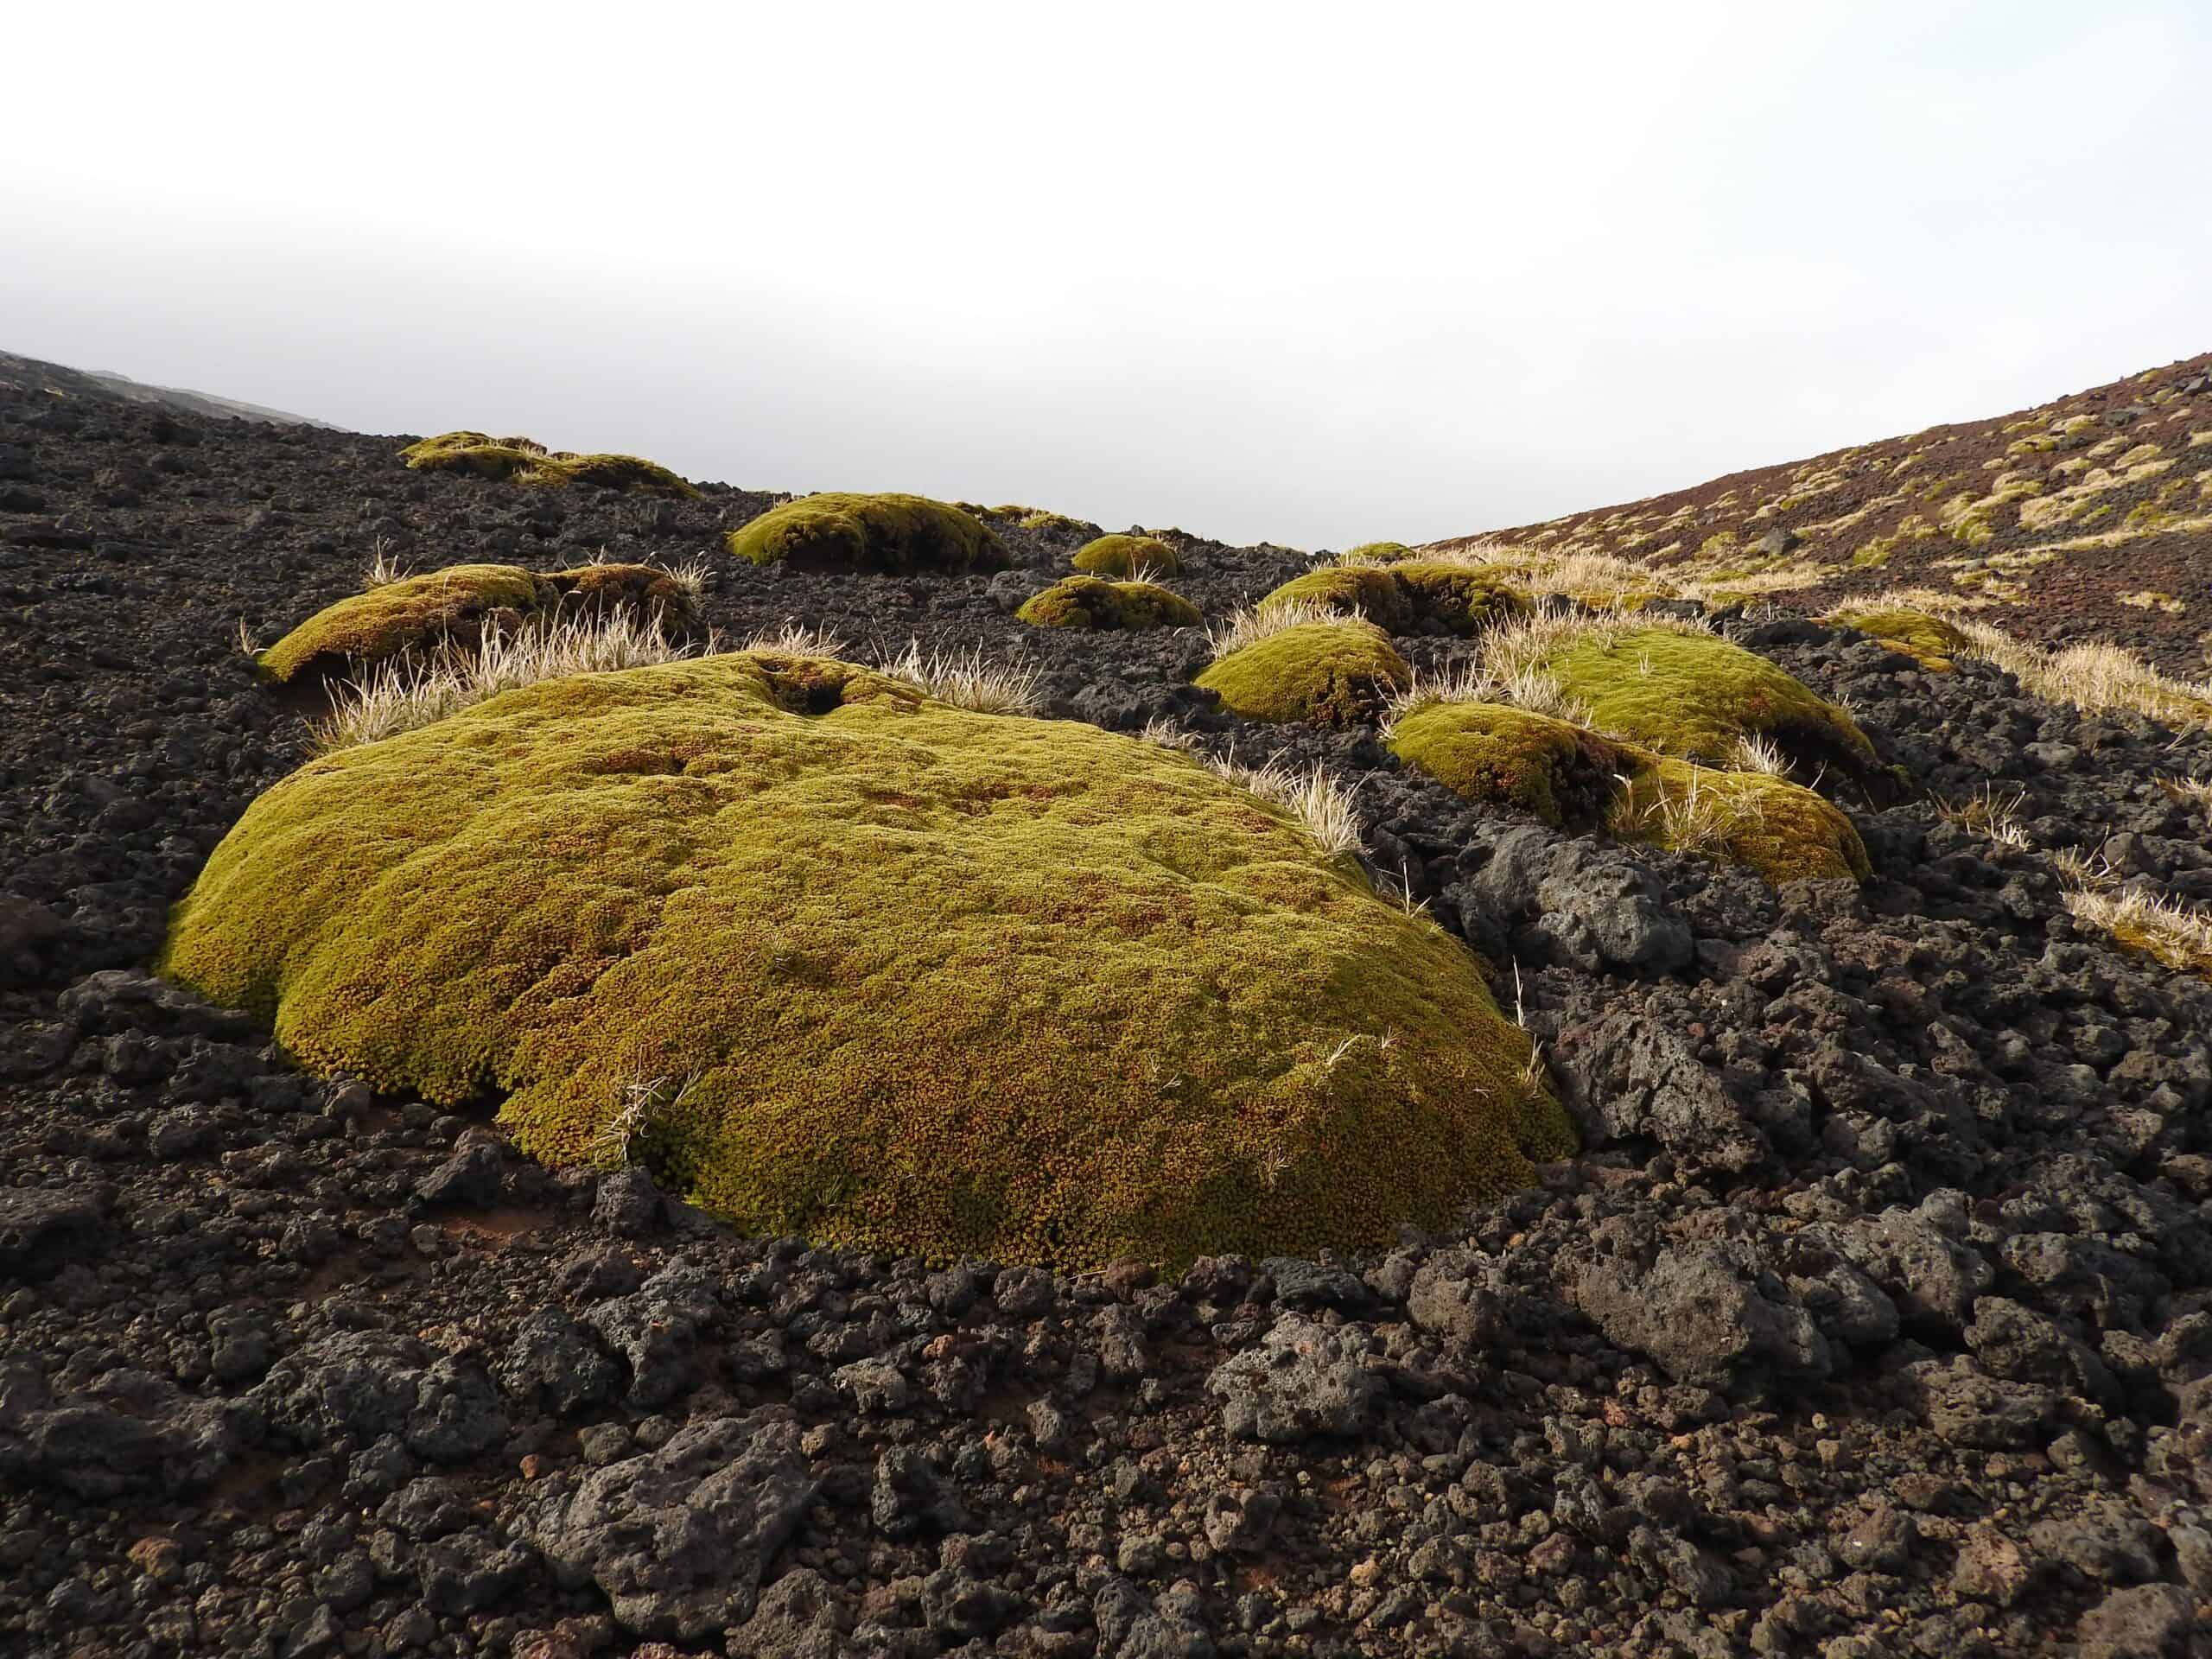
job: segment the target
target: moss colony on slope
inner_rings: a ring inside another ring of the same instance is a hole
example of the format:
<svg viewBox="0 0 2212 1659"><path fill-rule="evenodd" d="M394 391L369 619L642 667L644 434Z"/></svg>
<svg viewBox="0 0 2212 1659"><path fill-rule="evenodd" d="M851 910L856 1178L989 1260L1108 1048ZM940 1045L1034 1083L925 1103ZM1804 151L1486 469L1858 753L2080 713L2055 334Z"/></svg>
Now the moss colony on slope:
<svg viewBox="0 0 2212 1659"><path fill-rule="evenodd" d="M1389 741L1394 753L1470 800L1521 807L1559 829L1602 828L1618 837L1731 860L1776 882L1809 878L1865 878L1871 871L1865 847L1851 822L1840 810L1812 790L1763 772L1723 772L1607 740L1564 721L1493 703L1433 702L1417 707L1395 720Z"/></svg>
<svg viewBox="0 0 2212 1659"><path fill-rule="evenodd" d="M1726 760L1745 737L1768 738L1792 759L1812 764L1831 760L1857 771L1876 762L1872 746L1850 717L1766 658L1707 632L1633 626L1584 627L1554 645L1530 652L1533 665L1549 676L1565 695L1588 709L1592 727L1665 754L1692 760Z"/></svg>
<svg viewBox="0 0 2212 1659"><path fill-rule="evenodd" d="M1090 540L1073 556L1072 563L1077 570L1102 576L1134 579L1179 575L1183 568L1179 556L1169 543L1147 535L1109 534Z"/></svg>
<svg viewBox="0 0 2212 1659"><path fill-rule="evenodd" d="M1393 634L1451 634L1468 638L1490 626L1531 613L1529 600L1498 579L1495 574L1462 564L1416 560L1392 564L1335 565L1313 570L1274 590L1261 601L1261 609L1298 605L1363 616Z"/></svg>
<svg viewBox="0 0 2212 1659"><path fill-rule="evenodd" d="M580 483L610 490L684 499L696 499L700 492L677 474L658 464L632 455L553 451L527 437L493 438L481 432L462 430L423 439L399 452L410 469L423 471L460 471L486 478L524 483L556 486Z"/></svg>
<svg viewBox="0 0 2212 1659"><path fill-rule="evenodd" d="M1113 582L1080 575L1066 578L1027 601L1015 613L1019 620L1033 626L1098 630L1197 626L1204 618L1193 605L1164 588L1141 582Z"/></svg>
<svg viewBox="0 0 2212 1659"><path fill-rule="evenodd" d="M1411 671L1380 628L1363 620L1303 623L1284 628L1224 655L1198 677L1197 685L1215 694L1230 711L1246 718L1273 722L1311 721L1334 726L1376 720L1392 699L1411 684Z"/></svg>
<svg viewBox="0 0 2212 1659"><path fill-rule="evenodd" d="M486 624L506 628L551 613L601 615L624 609L682 630L696 622L695 603L669 572L650 566L605 563L543 575L511 565L469 564L394 580L326 607L257 657L257 666L266 677L282 684L304 674L337 673L450 643L474 645Z"/></svg>
<svg viewBox="0 0 2212 1659"><path fill-rule="evenodd" d="M1083 725L967 713L849 664L752 652L538 683L410 734L314 761L256 801L175 912L162 971L218 1001L259 1012L302 1062L449 1104L491 1084L511 1090L501 1116L528 1150L553 1163L638 1154L691 1198L753 1231L941 1258L964 1252L1062 1265L1384 1245L1400 1223L1440 1227L1465 1199L1512 1186L1572 1143L1561 1109L1526 1080L1529 1044L1496 1009L1472 957L1435 925L1381 899L1288 817L1172 751Z"/></svg>
<svg viewBox="0 0 2212 1659"><path fill-rule="evenodd" d="M783 504L726 536L726 545L734 556L756 564L785 563L795 569L899 573L926 570L957 572L1001 568L1007 557L999 537L973 515L952 505L912 494L823 493Z"/></svg>
<svg viewBox="0 0 2212 1659"><path fill-rule="evenodd" d="M1821 619L1831 624L1849 626L1916 659L1933 671L1949 671L1954 666L1953 658L1970 643L1964 632L1949 621L1926 612L1905 607L1885 606L1868 608L1846 607Z"/></svg>

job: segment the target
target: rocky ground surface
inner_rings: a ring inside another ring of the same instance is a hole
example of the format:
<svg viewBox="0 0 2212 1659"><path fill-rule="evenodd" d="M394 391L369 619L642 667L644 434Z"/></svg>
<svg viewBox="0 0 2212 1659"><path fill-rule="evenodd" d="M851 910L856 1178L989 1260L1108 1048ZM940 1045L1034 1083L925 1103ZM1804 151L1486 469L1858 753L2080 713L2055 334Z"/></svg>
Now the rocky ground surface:
<svg viewBox="0 0 2212 1659"><path fill-rule="evenodd" d="M240 620L264 642L357 585L365 563L716 556L716 536L775 499L716 486L696 505L524 490L404 471L395 441L0 391L0 1650L32 1655L841 1656L1923 1655L2202 1653L2212 1581L2212 991L2075 927L2049 855L2079 846L2161 892L2212 901L2205 820L2159 780L2212 774L2212 739L2034 703L1986 668L1935 676L1869 642L1793 620L1736 620L1743 639L1855 708L1890 757L1936 795L2017 794L2029 846L1999 846L1916 801L1859 815L1876 879L1776 889L1704 861L1563 836L1460 802L1399 772L1376 739L1239 727L1187 686L1202 638L1042 634L1010 619L1084 535L1014 533L1022 569L972 579L803 576L715 563L706 606L728 634L796 620L839 629L861 655L916 638L1037 660L1058 714L1133 730L1162 716L1254 761L1281 751L1325 760L1359 790L1377 864L1490 955L1585 1128L1586 1154L1455 1229L1367 1260L1206 1260L1172 1281L1134 1268L1072 1278L973 1262L943 1269L737 1236L629 1173L550 1171L512 1155L489 1121L296 1073L252 1027L146 977L167 909L249 800L303 758L306 707L257 687L234 638ZM1186 594L1214 616L1302 568L1299 555L1184 538Z"/></svg>
<svg viewBox="0 0 2212 1659"><path fill-rule="evenodd" d="M1939 426L1789 463L1755 468L1656 497L1468 538L1557 552L1579 550L1649 561L1686 576L1794 578L1789 598L1801 608L1826 609L1900 586L1924 586L1959 600L1995 605L1988 616L2007 630L2056 645L2122 638L2171 673L2201 681L2212 664L2212 356L2208 353L2006 416Z"/></svg>

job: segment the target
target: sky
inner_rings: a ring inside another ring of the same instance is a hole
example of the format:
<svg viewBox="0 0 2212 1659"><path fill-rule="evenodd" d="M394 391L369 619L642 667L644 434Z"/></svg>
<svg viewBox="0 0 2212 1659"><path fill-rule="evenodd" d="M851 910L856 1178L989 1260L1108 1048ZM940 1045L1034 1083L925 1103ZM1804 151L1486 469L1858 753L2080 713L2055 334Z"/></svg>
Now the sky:
<svg viewBox="0 0 2212 1659"><path fill-rule="evenodd" d="M2103 0L1415 7L1216 4L434 8L208 5L29 7L10 18L10 158L0 168L0 349L261 403L371 432L524 432L559 448L641 453L695 477L768 490L899 489L1312 550L1468 533L1615 503L1865 440L2012 410L2212 347L2212 5Z"/></svg>

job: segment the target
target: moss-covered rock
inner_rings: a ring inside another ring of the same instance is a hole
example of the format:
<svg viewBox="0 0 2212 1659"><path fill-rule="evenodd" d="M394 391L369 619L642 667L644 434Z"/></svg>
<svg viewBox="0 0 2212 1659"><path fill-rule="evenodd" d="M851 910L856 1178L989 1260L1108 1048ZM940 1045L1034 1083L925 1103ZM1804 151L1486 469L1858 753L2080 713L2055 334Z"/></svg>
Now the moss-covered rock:
<svg viewBox="0 0 2212 1659"><path fill-rule="evenodd" d="M1906 607L1878 606L1868 607L1843 607L1821 619L1827 623L1852 627L1906 655L1913 657L1933 671L1951 671L1956 654L1968 645L1967 637L1951 622L1931 613Z"/></svg>
<svg viewBox="0 0 2212 1659"><path fill-rule="evenodd" d="M1647 626L1593 628L1573 635L1537 658L1537 664L1589 711L1593 728L1683 760L1726 760L1743 737L1765 737L1803 766L1835 765L1859 777L1874 767L1876 758L1866 736L1845 711L1826 702L1774 663L1718 636Z"/></svg>
<svg viewBox="0 0 2212 1659"><path fill-rule="evenodd" d="M1600 818L1619 788L1620 746L1565 721L1493 702L1425 702L1398 718L1392 727L1389 747L1399 758L1472 802L1518 807L1555 828L1590 826Z"/></svg>
<svg viewBox="0 0 2212 1659"><path fill-rule="evenodd" d="M1387 563L1411 558L1415 556L1414 550L1403 543L1393 541L1378 541L1357 545L1347 550L1338 556L1341 561L1348 563L1368 562Z"/></svg>
<svg viewBox="0 0 2212 1659"><path fill-rule="evenodd" d="M1229 710L1249 719L1277 722L1310 721L1337 726L1377 719L1393 697L1411 684L1411 671L1382 630L1365 621L1305 623L1282 629L1221 657L1197 677L1197 685L1214 693Z"/></svg>
<svg viewBox="0 0 2212 1659"><path fill-rule="evenodd" d="M1095 575L1127 579L1179 575L1182 569L1181 558L1172 545L1154 537L1125 534L1109 534L1095 538L1076 552L1071 562L1077 569Z"/></svg>
<svg viewBox="0 0 2212 1659"><path fill-rule="evenodd" d="M1260 609L1300 604L1349 614L1356 611L1394 635L1446 633L1467 638L1497 624L1531 613L1529 600L1490 571L1443 561L1411 560L1390 565L1332 565L1312 570L1273 590L1261 601Z"/></svg>
<svg viewBox="0 0 2212 1659"><path fill-rule="evenodd" d="M679 499L696 499L700 492L673 472L654 462L632 455L552 451L528 437L494 438L478 431L461 430L425 438L399 452L409 468L424 471L461 471L491 479L543 485L584 484L609 490Z"/></svg>
<svg viewBox="0 0 2212 1659"><path fill-rule="evenodd" d="M696 603L669 571L648 565L603 563L542 575L513 565L461 565L389 582L325 607L257 656L256 664L264 677L281 684L302 677L358 671L397 656L430 654L444 647L477 645L487 624L503 631L558 615L598 617L625 610L642 620L658 620L675 633L689 632L698 622Z"/></svg>
<svg viewBox="0 0 2212 1659"><path fill-rule="evenodd" d="M1017 620L1033 626L1102 630L1198 626L1204 618L1193 605L1166 588L1143 582L1110 582L1085 575L1065 578L1027 601L1016 613Z"/></svg>
<svg viewBox="0 0 2212 1659"><path fill-rule="evenodd" d="M796 569L899 573L930 570L954 572L1002 568L1006 551L998 537L975 516L953 505L912 494L822 493L777 506L725 537L729 552L754 564L785 563Z"/></svg>
<svg viewBox="0 0 2212 1659"><path fill-rule="evenodd" d="M558 596L549 581L518 566L469 563L393 581L330 605L294 629L256 658L263 676L281 684L304 674L327 674L367 666L401 654L430 649L449 639L474 639L486 622L514 625Z"/></svg>
<svg viewBox="0 0 2212 1659"><path fill-rule="evenodd" d="M217 1001L257 1013L301 1062L448 1104L503 1088L502 1119L529 1152L552 1163L641 1158L676 1190L749 1230L942 1259L964 1253L1080 1268L1130 1255L1174 1263L1202 1253L1382 1247L1402 1222L1440 1228L1466 1198L1516 1186L1572 1142L1561 1110L1527 1080L1528 1041L1494 1007L1475 960L1449 934L1378 897L1290 817L1174 752L1077 723L970 714L849 664L747 652L537 683L403 735L316 760L253 803L175 912L161 970Z"/></svg>
<svg viewBox="0 0 2212 1659"><path fill-rule="evenodd" d="M1871 870L1864 843L1847 816L1817 792L1777 776L1713 769L1599 736L1567 721L1494 703L1436 702L1419 706L1395 721L1389 747L1399 758L1473 802L1520 808L1558 829L1603 830L1617 837L1730 861L1777 883L1807 878L1865 878Z"/></svg>

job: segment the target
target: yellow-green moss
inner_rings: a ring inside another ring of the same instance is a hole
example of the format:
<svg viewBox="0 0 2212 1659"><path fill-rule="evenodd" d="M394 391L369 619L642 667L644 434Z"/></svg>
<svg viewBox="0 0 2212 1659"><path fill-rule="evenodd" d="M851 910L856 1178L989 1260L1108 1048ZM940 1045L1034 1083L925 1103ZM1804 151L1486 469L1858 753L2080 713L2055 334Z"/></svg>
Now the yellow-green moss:
<svg viewBox="0 0 2212 1659"><path fill-rule="evenodd" d="M1559 828L1601 828L1619 838L1715 857L1746 867L1775 883L1806 878L1864 878L1871 872L1866 849L1847 816L1815 791L1766 773L1719 771L1605 739L1566 721L1502 705L1440 702L1418 707L1396 720L1389 746L1399 758L1472 802L1518 807Z"/></svg>
<svg viewBox="0 0 2212 1659"><path fill-rule="evenodd" d="M1261 601L1261 608L1300 603L1349 614L1356 611L1394 635L1445 632L1467 638L1491 626L1530 613L1530 601L1491 571L1443 561L1410 560L1389 565L1331 565L1312 570L1274 589Z"/></svg>
<svg viewBox="0 0 2212 1659"><path fill-rule="evenodd" d="M750 1231L942 1259L963 1253L1082 1268L1130 1255L1175 1264L1201 1253L1382 1247L1401 1223L1440 1228L1466 1199L1513 1187L1572 1144L1560 1109L1527 1082L1528 1039L1499 1015L1472 957L1434 925L1379 898L1287 816L1173 752L1077 723L969 714L849 664L747 653L537 683L409 734L315 760L252 804L176 910L162 971L217 1001L258 1014L301 1062L448 1104L505 1089L501 1118L530 1153L555 1164L640 1156L679 1192Z"/></svg>
<svg viewBox="0 0 2212 1659"><path fill-rule="evenodd" d="M1471 801L1517 807L1560 829L1594 816L1614 791L1618 746L1567 721L1492 702L1435 702L1420 706L1395 721L1389 747L1399 758Z"/></svg>
<svg viewBox="0 0 2212 1659"><path fill-rule="evenodd" d="M332 673L349 664L357 667L434 645L449 637L473 638L486 620L518 620L553 596L546 580L517 566L470 564L399 579L339 601L312 616L257 657L257 665L265 677L282 684L307 671Z"/></svg>
<svg viewBox="0 0 2212 1659"><path fill-rule="evenodd" d="M1847 714L1826 702L1770 660L1715 636L1662 628L1595 629L1575 636L1538 662L1566 693L1589 709L1593 727L1658 752L1687 759L1727 760L1743 736L1766 736L1795 759L1807 762L1830 761L1858 771L1876 763L1871 745Z"/></svg>
<svg viewBox="0 0 2212 1659"><path fill-rule="evenodd" d="M1933 671L1950 671L1955 656L1968 644L1966 636L1954 625L1942 618L1909 607L1878 606L1840 608L1821 620L1827 623L1852 627L1917 660Z"/></svg>
<svg viewBox="0 0 2212 1659"><path fill-rule="evenodd" d="M1862 840L1846 815L1819 793L1780 777L1757 772L1722 771L1624 746L1626 783L1608 814L1605 826L1616 837L1719 857L1745 866L1775 884L1802 879L1865 879L1872 870Z"/></svg>
<svg viewBox="0 0 2212 1659"><path fill-rule="evenodd" d="M657 620L675 633L688 632L699 621L695 602L667 570L646 565L604 563L541 575L513 565L462 565L393 581L336 602L314 615L257 656L257 665L266 678L283 684L307 672L327 674L360 669L404 653L426 654L448 644L474 646L486 623L510 628L533 619L556 614L600 616L626 610L642 620Z"/></svg>
<svg viewBox="0 0 2212 1659"><path fill-rule="evenodd" d="M920 570L960 571L997 569L1005 563L1005 550L996 535L974 516L950 504L912 494L822 493L779 505L725 537L729 552L754 564L786 563L797 569L837 569L894 573Z"/></svg>
<svg viewBox="0 0 2212 1659"><path fill-rule="evenodd" d="M1410 684L1411 671L1380 628L1363 621L1303 623L1278 632L1223 657L1198 676L1196 684L1217 695L1227 709L1249 719L1277 722L1311 721L1338 726L1376 719L1393 696Z"/></svg>
<svg viewBox="0 0 2212 1659"><path fill-rule="evenodd" d="M553 451L532 440L518 436L493 438L481 432L463 429L421 440L398 452L410 469L428 471L458 470L492 479L547 485L582 483L605 489L679 499L697 499L699 491L671 470L650 461L632 455Z"/></svg>
<svg viewBox="0 0 2212 1659"><path fill-rule="evenodd" d="M1016 613L1017 620L1034 626L1084 629L1143 629L1201 626L1204 618L1193 605L1164 588L1143 582L1111 582L1088 575L1068 576L1027 601Z"/></svg>
<svg viewBox="0 0 2212 1659"><path fill-rule="evenodd" d="M1110 533L1096 538L1077 551L1071 562L1077 569L1096 575L1122 578L1178 575L1183 569L1179 556L1172 545L1154 537Z"/></svg>
<svg viewBox="0 0 2212 1659"><path fill-rule="evenodd" d="M1392 541L1382 541L1361 544L1347 550L1339 557L1345 562L1370 562L1387 563L1413 557L1414 550L1406 543Z"/></svg>

